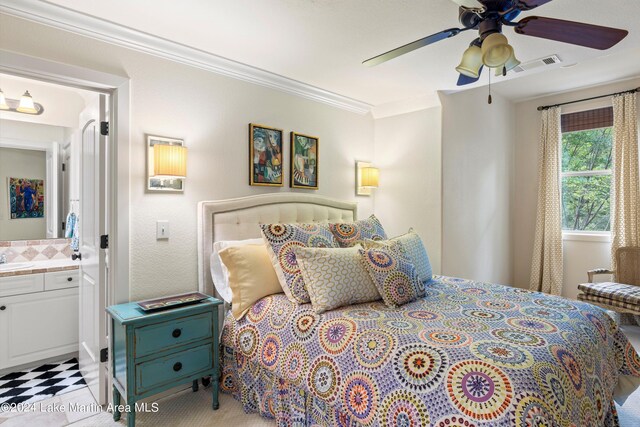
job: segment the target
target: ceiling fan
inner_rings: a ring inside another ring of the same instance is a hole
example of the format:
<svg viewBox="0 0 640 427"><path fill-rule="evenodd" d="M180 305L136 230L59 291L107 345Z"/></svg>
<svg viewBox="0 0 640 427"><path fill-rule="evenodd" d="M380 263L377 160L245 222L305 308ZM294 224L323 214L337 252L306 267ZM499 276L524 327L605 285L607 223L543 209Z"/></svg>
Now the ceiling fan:
<svg viewBox="0 0 640 427"><path fill-rule="evenodd" d="M614 46L628 35L628 31L619 29L551 18L529 16L517 22L513 21L522 13L534 9L553 0L451 0L459 5L459 18L462 28L451 28L418 40L369 59L362 63L368 66L374 66L420 48L457 35L462 32L470 30L478 30L479 36L471 42L470 46L464 53L461 63L456 69L460 74L458 87L478 81L484 67L496 69L496 75L505 74L520 64L506 37L502 34L503 26L514 27L515 33L558 41L601 50L605 50Z"/></svg>

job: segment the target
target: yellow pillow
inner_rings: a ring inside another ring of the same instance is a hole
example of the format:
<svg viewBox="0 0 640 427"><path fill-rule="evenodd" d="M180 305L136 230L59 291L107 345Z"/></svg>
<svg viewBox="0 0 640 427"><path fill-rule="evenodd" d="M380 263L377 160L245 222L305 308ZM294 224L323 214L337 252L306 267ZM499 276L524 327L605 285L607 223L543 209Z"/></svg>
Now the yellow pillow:
<svg viewBox="0 0 640 427"><path fill-rule="evenodd" d="M255 302L266 296L283 292L282 288L270 259L266 246L262 245L249 245L228 247L218 253L229 272L229 283L232 293L232 314L237 319L242 318Z"/></svg>

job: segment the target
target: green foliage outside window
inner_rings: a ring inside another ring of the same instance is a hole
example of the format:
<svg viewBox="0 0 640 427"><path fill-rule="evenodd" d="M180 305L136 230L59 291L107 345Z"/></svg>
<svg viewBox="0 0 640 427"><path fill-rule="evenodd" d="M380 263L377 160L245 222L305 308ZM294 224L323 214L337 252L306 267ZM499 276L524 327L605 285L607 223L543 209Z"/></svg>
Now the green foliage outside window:
<svg viewBox="0 0 640 427"><path fill-rule="evenodd" d="M573 132L563 133L562 144L562 209L563 229L570 231L610 231L610 203L612 139L612 128L604 128Z"/></svg>

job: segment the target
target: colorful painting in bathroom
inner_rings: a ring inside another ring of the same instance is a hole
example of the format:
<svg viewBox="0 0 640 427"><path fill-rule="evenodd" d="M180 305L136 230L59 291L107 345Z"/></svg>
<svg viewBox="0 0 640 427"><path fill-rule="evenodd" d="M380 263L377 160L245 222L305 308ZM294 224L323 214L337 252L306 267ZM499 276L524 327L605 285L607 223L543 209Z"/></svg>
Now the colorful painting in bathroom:
<svg viewBox="0 0 640 427"><path fill-rule="evenodd" d="M16 178L8 177L8 189L10 209L10 218L13 219L39 218L43 218L45 210L45 194L44 180L40 179Z"/></svg>

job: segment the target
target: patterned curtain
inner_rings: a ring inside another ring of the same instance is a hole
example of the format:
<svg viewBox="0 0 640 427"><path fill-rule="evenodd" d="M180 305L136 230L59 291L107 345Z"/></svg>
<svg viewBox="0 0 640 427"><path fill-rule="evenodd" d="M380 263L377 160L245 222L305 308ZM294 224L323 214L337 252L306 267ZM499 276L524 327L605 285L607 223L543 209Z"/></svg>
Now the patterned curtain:
<svg viewBox="0 0 640 427"><path fill-rule="evenodd" d="M539 185L535 241L534 246L530 284L530 289L556 295L560 295L562 291L563 275L563 259L561 205L560 174L561 168L561 113L559 107L553 107L542 112L542 119L538 157L539 174L538 181Z"/></svg>
<svg viewBox="0 0 640 427"><path fill-rule="evenodd" d="M638 134L637 99L635 92L622 95L618 95L613 98L614 119L613 134L613 175L611 201L612 243L612 261L613 269L618 268L615 264L615 252L617 248L627 246L640 246L640 161L638 151Z"/></svg>

